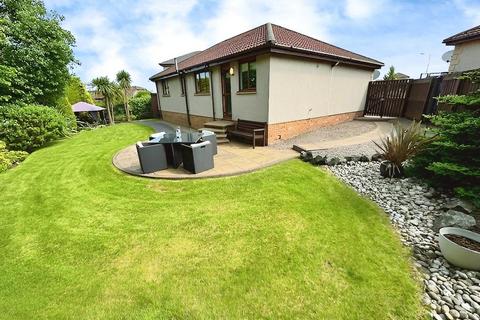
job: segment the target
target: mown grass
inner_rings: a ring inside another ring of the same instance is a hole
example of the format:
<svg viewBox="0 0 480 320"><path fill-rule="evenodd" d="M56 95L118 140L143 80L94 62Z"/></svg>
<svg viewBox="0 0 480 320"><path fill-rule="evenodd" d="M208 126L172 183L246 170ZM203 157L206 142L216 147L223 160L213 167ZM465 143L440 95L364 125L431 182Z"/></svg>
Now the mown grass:
<svg viewBox="0 0 480 320"><path fill-rule="evenodd" d="M372 203L360 197L326 172L295 160L252 174L222 179L189 181L166 181L141 179L119 173L111 164L112 155L121 148L146 136L151 130L139 125L123 124L80 134L34 153L20 166L0 176L0 317L7 319L75 318L92 319L102 318L171 319L307 318L318 319L417 319L421 313L419 290L410 270L409 255L401 246L383 213Z"/></svg>

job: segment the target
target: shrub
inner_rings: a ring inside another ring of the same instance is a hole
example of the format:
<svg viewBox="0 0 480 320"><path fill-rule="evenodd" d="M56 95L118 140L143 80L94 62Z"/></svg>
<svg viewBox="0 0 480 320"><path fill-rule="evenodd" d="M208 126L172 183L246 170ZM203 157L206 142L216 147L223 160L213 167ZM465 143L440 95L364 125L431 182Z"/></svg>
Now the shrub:
<svg viewBox="0 0 480 320"><path fill-rule="evenodd" d="M8 151L6 148L6 143L2 141L0 141L0 172L3 172L19 163L25 159L28 155L28 153L23 151Z"/></svg>
<svg viewBox="0 0 480 320"><path fill-rule="evenodd" d="M425 130L421 128L421 123L419 122L412 121L411 126L405 129L397 122L390 136L381 139L380 143L373 142L379 149L385 162L382 163L382 175L390 177L403 176L403 163L415 155L421 152L431 141L435 139L434 137L427 138L425 135Z"/></svg>
<svg viewBox="0 0 480 320"><path fill-rule="evenodd" d="M67 97L61 97L57 102L55 108L65 119L66 121L67 127L72 130L76 130L77 125L76 124L76 118L71 105Z"/></svg>
<svg viewBox="0 0 480 320"><path fill-rule="evenodd" d="M0 106L0 139L6 142L8 150L21 150L30 152L45 145L47 143L66 135L67 131L66 121L62 115L54 109L49 107L33 105L17 106L13 104L8 106Z"/></svg>
<svg viewBox="0 0 480 320"><path fill-rule="evenodd" d="M424 153L417 155L408 167L410 173L424 178L434 185L453 190L456 195L473 201L476 206L480 207L480 117L479 112L465 111L466 112L444 113L430 117L432 124L437 126L431 130L438 135L438 139L427 148Z"/></svg>
<svg viewBox="0 0 480 320"><path fill-rule="evenodd" d="M154 115L152 115L151 106L151 96L150 92L140 91L142 92L139 92L133 97L129 100L129 104L132 115L134 115L136 119L150 118Z"/></svg>

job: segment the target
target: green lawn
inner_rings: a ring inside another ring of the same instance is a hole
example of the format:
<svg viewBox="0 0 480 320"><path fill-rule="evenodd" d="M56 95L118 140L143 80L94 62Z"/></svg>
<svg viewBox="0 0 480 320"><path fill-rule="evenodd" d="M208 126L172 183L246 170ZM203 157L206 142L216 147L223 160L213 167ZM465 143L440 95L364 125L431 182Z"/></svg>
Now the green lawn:
<svg viewBox="0 0 480 320"><path fill-rule="evenodd" d="M0 175L0 317L6 319L72 318L199 319L277 318L348 319L416 319L422 316L419 285L413 279L408 253L392 230L384 213L324 171L295 160L256 173L230 178L178 182L136 178L118 172L111 164L113 153L149 134L151 129L134 124L121 124L112 127L85 132L34 153L21 166Z"/></svg>

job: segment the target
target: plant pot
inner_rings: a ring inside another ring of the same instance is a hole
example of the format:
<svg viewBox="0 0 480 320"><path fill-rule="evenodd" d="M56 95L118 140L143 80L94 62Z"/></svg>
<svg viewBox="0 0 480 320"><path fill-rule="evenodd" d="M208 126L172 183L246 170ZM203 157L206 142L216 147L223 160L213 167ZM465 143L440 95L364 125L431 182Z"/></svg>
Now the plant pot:
<svg viewBox="0 0 480 320"><path fill-rule="evenodd" d="M381 176L388 178L399 178L404 176L404 171L403 166L398 166L387 160L385 160L380 163L380 172Z"/></svg>
<svg viewBox="0 0 480 320"><path fill-rule="evenodd" d="M460 228L452 227L446 227L439 230L439 244L441 252L447 261L456 266L466 269L480 271L480 252L477 252L464 247L448 239L445 235L451 234L461 236L475 241L480 242L480 234Z"/></svg>

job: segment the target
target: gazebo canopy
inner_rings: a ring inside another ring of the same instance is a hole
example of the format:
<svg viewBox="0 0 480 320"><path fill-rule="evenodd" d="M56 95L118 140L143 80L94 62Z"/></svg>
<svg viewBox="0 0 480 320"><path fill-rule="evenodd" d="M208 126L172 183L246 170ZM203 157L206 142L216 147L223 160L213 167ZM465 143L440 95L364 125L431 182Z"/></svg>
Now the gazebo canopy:
<svg viewBox="0 0 480 320"><path fill-rule="evenodd" d="M72 105L72 109L74 113L79 112L91 112L102 111L106 109L101 107L100 107L84 102L79 102Z"/></svg>

